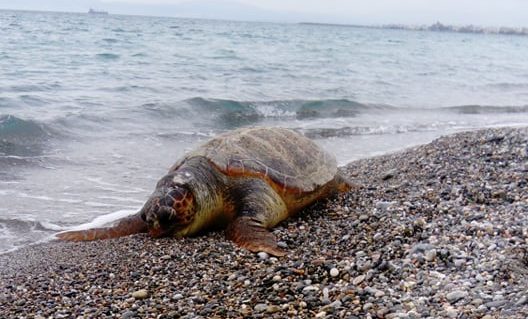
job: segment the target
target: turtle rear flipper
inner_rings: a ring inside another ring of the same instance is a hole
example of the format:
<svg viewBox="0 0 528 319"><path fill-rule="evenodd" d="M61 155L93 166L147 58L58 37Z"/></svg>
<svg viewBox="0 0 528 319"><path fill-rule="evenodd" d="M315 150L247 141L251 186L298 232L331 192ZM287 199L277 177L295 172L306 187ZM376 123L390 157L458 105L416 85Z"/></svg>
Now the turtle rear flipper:
<svg viewBox="0 0 528 319"><path fill-rule="evenodd" d="M72 241L88 241L121 237L133 234L142 233L147 232L147 225L143 220L139 214L136 214L122 219L114 226L102 228L96 228L84 230L63 232L56 234L56 237L61 240Z"/></svg>
<svg viewBox="0 0 528 319"><path fill-rule="evenodd" d="M278 247L276 238L273 234L263 227L253 218L247 216L243 216L234 220L228 227L226 231L226 237L239 246L253 252L265 252L271 255L278 256L278 257L286 255L285 251Z"/></svg>

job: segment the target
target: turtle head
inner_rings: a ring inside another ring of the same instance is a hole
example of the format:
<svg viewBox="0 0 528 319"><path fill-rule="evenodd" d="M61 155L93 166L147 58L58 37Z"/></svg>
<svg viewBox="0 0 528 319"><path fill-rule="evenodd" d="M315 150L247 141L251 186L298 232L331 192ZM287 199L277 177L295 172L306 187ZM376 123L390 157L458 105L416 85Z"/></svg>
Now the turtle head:
<svg viewBox="0 0 528 319"><path fill-rule="evenodd" d="M144 221L147 223L149 232L152 237L160 237L176 235L180 231L184 229L193 222L195 214L195 199L187 184L182 183L178 183L178 179L172 175L167 175L158 182L155 193L153 193L143 209L141 215Z"/></svg>

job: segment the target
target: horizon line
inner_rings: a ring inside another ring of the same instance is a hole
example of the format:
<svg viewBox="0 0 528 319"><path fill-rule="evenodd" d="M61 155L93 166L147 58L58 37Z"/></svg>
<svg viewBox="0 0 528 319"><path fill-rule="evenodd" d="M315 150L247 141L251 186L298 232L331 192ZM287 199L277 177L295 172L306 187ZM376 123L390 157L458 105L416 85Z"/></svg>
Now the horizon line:
<svg viewBox="0 0 528 319"><path fill-rule="evenodd" d="M439 21L432 23L410 24L404 23L390 23L362 24L336 22L298 21L258 20L231 19L218 17L214 18L210 18L186 16L169 15L147 14L115 13L106 10L102 10L107 12L107 15L139 17L150 17L167 18L218 21L246 22L263 23L286 24L313 25L330 26L347 27L381 29L398 29L410 31L427 31L436 32L440 31L458 33L471 33L478 34L487 32L465 32L450 30L427 30L424 29L439 24L446 27L456 28L475 27L484 29L491 31L490 29L500 29L504 28L511 29L522 30L523 34L513 34L516 35L528 35L528 26L485 25L479 24L444 24ZM90 7L85 11L73 11L30 9L22 9L0 8L0 11L55 13L74 14L89 14ZM494 34L501 34L498 32L488 32ZM98 11L103 9L93 9ZM507 36L507 33L502 34Z"/></svg>

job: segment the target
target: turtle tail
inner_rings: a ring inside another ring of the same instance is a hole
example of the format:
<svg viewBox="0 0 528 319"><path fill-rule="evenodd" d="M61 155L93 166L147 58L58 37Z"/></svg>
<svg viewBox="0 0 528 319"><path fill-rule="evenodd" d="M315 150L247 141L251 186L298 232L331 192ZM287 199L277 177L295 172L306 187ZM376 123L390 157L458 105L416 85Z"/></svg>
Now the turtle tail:
<svg viewBox="0 0 528 319"><path fill-rule="evenodd" d="M56 237L61 240L72 241L88 241L121 237L134 234L147 232L147 225L142 219L140 214L136 214L122 219L114 226L101 228L95 228L84 230L63 232L56 234Z"/></svg>

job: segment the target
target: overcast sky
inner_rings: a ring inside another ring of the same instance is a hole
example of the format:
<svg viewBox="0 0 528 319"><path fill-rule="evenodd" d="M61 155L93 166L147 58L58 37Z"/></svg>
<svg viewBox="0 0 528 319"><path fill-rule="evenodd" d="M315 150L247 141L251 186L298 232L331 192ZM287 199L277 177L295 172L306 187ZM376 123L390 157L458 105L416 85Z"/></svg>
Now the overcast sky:
<svg viewBox="0 0 528 319"><path fill-rule="evenodd" d="M311 21L315 22L373 24L399 23L408 24L429 24L439 21L448 24L472 24L492 26L528 26L528 0L204 0L0 0L0 8L34 10L69 11L85 12L90 7L110 11L110 13L155 15L213 18L225 19L279 21L290 22Z"/></svg>

